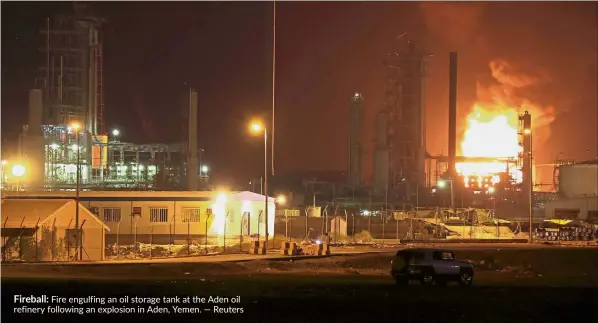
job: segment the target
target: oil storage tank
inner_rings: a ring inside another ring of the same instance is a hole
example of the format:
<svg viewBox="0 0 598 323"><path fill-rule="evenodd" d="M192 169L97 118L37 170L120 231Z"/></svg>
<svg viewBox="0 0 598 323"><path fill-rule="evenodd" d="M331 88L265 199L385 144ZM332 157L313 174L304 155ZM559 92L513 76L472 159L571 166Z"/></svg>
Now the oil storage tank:
<svg viewBox="0 0 598 323"><path fill-rule="evenodd" d="M574 198L598 196L598 161L596 162L586 162L560 166L559 171L559 193L566 198Z"/></svg>

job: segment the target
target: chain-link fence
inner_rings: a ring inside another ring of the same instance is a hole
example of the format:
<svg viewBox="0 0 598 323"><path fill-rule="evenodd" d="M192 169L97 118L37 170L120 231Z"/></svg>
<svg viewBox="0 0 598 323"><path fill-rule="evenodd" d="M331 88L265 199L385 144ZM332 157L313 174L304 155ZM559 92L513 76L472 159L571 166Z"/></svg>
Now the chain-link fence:
<svg viewBox="0 0 598 323"><path fill-rule="evenodd" d="M77 240L68 238L72 236L68 234L59 235L59 229L55 227L43 226L31 228L15 228L9 229L3 228L4 233L2 237L2 260L7 262L14 261L34 262L35 261L71 261L79 259L78 252L86 252L84 248L77 248Z"/></svg>
<svg viewBox="0 0 598 323"><path fill-rule="evenodd" d="M496 218L492 211L479 209L451 209L433 208L407 211L401 210L375 211L363 212L351 212L337 209L334 216L322 211L323 216L310 216L296 212L295 216L289 216L288 212L280 214L275 220L275 232L279 235L283 235L286 240L310 239L314 240L330 238L332 242L343 243L372 243L393 244L401 241L426 240L437 240L441 241L451 239L472 240L509 239L528 238L521 231L520 224Z"/></svg>

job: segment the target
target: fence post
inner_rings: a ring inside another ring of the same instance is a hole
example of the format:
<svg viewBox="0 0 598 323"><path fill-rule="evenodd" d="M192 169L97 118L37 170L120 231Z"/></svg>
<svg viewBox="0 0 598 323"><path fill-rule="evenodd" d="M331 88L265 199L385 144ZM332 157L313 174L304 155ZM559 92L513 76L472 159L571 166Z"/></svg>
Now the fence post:
<svg viewBox="0 0 598 323"><path fill-rule="evenodd" d="M242 250L243 235L244 223L245 223L244 220L246 212L244 212L241 217L240 226L239 244L239 251L241 254Z"/></svg>
<svg viewBox="0 0 598 323"><path fill-rule="evenodd" d="M135 221L134 226L134 251L137 253L139 251L137 245L137 224Z"/></svg>
<svg viewBox="0 0 598 323"><path fill-rule="evenodd" d="M208 252L208 225L209 215L208 213L206 217L205 230L205 246L204 244L205 249L205 253L207 256Z"/></svg>
<svg viewBox="0 0 598 323"><path fill-rule="evenodd" d="M119 242L120 224L121 223L120 220L117 226L117 236L116 240L117 254L117 259L119 256L119 251L120 247Z"/></svg>
<svg viewBox="0 0 598 323"><path fill-rule="evenodd" d="M39 261L38 250L39 246L38 245L38 237L39 223L40 219L39 216L35 227L35 256L36 262Z"/></svg>
<svg viewBox="0 0 598 323"><path fill-rule="evenodd" d="M57 255L56 248L56 237L57 229L55 225L56 221L56 217L55 216L52 226L52 261L54 261Z"/></svg>
<svg viewBox="0 0 598 323"><path fill-rule="evenodd" d="M383 213L382 211L382 246L384 246L384 239L386 236L386 211L385 209Z"/></svg>
<svg viewBox="0 0 598 323"><path fill-rule="evenodd" d="M397 244L401 243L399 241L399 218L398 216L395 218L396 222L396 238ZM394 215L393 216L394 218Z"/></svg>
<svg viewBox="0 0 598 323"><path fill-rule="evenodd" d="M310 209L309 205L308 207L305 211L305 237L307 240L308 236L308 214Z"/></svg>
<svg viewBox="0 0 598 323"><path fill-rule="evenodd" d="M257 231L258 237L258 242L261 241L260 231L261 221L261 217L262 211L260 211L258 215Z"/></svg>
<svg viewBox="0 0 598 323"><path fill-rule="evenodd" d="M223 252L226 253L226 224L229 216L229 212L228 209L224 220L223 235Z"/></svg>
<svg viewBox="0 0 598 323"><path fill-rule="evenodd" d="M356 214L352 213L352 239L355 244L355 215Z"/></svg>
<svg viewBox="0 0 598 323"><path fill-rule="evenodd" d="M10 249L8 248L7 247L8 237L9 236L3 238L4 253L3 251L2 255L2 260L5 261L8 259L6 255L7 249ZM8 217L6 217L3 225L4 230L6 228L6 224L8 219Z"/></svg>
<svg viewBox="0 0 598 323"><path fill-rule="evenodd" d="M70 243L70 234L67 234L67 241L66 245L67 249L67 258L69 262L70 260L70 248L71 250ZM71 224L73 219L71 218L67 227L67 229L70 229L70 224ZM66 231L69 232L70 230Z"/></svg>
<svg viewBox="0 0 598 323"><path fill-rule="evenodd" d="M149 257L151 260L152 256L153 242L153 225L150 225L150 244Z"/></svg>

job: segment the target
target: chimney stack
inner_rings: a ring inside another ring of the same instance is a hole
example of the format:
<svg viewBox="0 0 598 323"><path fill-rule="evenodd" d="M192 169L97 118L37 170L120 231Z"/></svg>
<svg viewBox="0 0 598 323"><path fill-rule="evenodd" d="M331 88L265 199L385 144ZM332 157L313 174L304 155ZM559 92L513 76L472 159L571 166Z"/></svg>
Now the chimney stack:
<svg viewBox="0 0 598 323"><path fill-rule="evenodd" d="M197 141L198 133L198 102L197 93L194 89L190 89L189 94L189 124L188 145L187 180L187 186L189 191L194 191L198 190L198 139Z"/></svg>
<svg viewBox="0 0 598 323"><path fill-rule="evenodd" d="M456 174L456 132L457 98L457 67L458 57L457 52L450 52L449 85L449 141L448 145L449 161L449 169L448 169L451 180Z"/></svg>

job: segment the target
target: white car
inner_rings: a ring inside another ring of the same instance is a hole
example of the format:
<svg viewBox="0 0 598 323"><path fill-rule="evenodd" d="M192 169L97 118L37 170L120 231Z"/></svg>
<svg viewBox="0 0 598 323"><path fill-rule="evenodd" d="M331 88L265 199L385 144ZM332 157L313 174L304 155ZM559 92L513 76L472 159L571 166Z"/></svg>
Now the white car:
<svg viewBox="0 0 598 323"><path fill-rule="evenodd" d="M445 285L449 282L456 282L463 286L470 286L473 282L474 272L474 268L473 264L469 262L456 260L453 252L447 250L423 248L414 248L401 250L397 252L392 264L391 274L398 285L405 285L413 280L417 280L426 285Z"/></svg>

